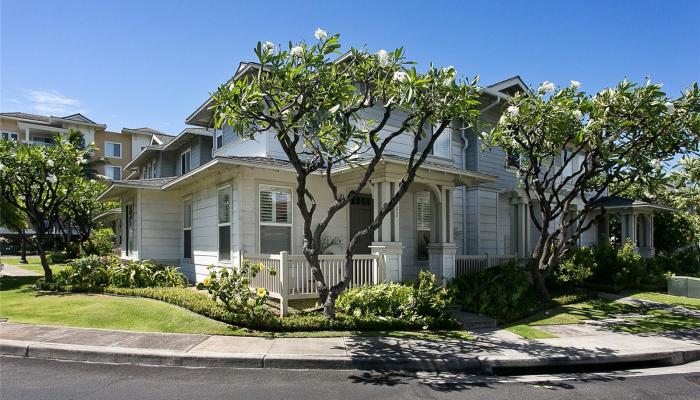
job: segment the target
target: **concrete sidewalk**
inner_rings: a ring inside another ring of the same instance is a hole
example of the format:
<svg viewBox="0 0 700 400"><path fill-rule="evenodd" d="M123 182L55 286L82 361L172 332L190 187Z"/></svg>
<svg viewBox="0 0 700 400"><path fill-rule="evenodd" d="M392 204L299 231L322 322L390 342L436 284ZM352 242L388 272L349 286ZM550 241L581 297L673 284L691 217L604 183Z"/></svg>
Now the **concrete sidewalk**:
<svg viewBox="0 0 700 400"><path fill-rule="evenodd" d="M620 333L580 331L578 335L554 339L532 340L515 339L499 332L481 335L472 341L448 340L426 340L373 337L303 338L273 338L148 333L59 327L10 323L0 323L0 354L40 358L98 362L180 366L312 369L363 369L469 371L490 373L494 368L541 367L565 365L583 365L643 361L659 361L669 364L680 364L700 359L700 330L664 335L643 336Z"/></svg>

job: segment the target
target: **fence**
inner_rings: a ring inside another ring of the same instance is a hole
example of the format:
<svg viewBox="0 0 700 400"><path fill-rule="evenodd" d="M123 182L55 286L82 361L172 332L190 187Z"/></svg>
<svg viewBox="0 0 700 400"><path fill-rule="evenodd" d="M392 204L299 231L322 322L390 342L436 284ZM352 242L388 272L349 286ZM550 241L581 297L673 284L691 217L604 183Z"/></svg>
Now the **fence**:
<svg viewBox="0 0 700 400"><path fill-rule="evenodd" d="M311 267L303 255L290 255L285 252L277 254L247 254L242 257L253 263L261 263L264 267L251 281L251 288L263 287L268 290L270 297L280 300L280 315L287 315L288 300L297 299L314 298L318 296L315 279L312 274ZM383 259L379 254L363 254L353 256L353 277L349 287L378 283L384 280L385 270ZM319 258L321 271L328 286L335 285L343 279L343 271L345 260L345 255L321 255Z"/></svg>
<svg viewBox="0 0 700 400"><path fill-rule="evenodd" d="M490 255L457 255L455 258L455 277L471 274L516 260L515 255L498 255L494 256Z"/></svg>

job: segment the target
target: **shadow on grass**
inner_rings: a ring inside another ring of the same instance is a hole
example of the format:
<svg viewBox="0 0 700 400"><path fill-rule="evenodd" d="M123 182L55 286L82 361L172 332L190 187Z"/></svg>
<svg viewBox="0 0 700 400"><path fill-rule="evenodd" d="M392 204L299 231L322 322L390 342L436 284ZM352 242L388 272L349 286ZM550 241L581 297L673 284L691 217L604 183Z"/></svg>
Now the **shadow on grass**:
<svg viewBox="0 0 700 400"><path fill-rule="evenodd" d="M33 291L34 289L33 285L39 277L33 276L2 276L0 279L0 291L6 291L15 290L24 287L22 291Z"/></svg>

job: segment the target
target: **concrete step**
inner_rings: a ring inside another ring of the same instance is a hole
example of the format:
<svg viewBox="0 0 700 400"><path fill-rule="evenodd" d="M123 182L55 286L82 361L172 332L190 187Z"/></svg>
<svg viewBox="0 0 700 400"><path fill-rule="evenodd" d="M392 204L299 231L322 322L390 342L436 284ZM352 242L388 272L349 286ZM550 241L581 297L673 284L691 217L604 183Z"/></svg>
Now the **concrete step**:
<svg viewBox="0 0 700 400"><path fill-rule="evenodd" d="M460 324L463 329L473 331L494 330L497 325L496 320L483 316L464 311L462 311L460 306L450 306L449 310L452 315Z"/></svg>

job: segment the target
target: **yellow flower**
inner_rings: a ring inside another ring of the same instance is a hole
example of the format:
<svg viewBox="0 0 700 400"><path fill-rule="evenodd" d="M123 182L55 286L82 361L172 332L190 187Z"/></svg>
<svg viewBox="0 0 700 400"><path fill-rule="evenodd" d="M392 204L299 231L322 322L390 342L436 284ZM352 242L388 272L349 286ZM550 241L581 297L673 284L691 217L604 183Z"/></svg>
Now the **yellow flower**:
<svg viewBox="0 0 700 400"><path fill-rule="evenodd" d="M206 277L203 281L203 286L208 287L210 286L211 280L209 277Z"/></svg>
<svg viewBox="0 0 700 400"><path fill-rule="evenodd" d="M265 288L260 287L260 288L257 289L257 295L258 297L262 297L266 296L267 292Z"/></svg>

